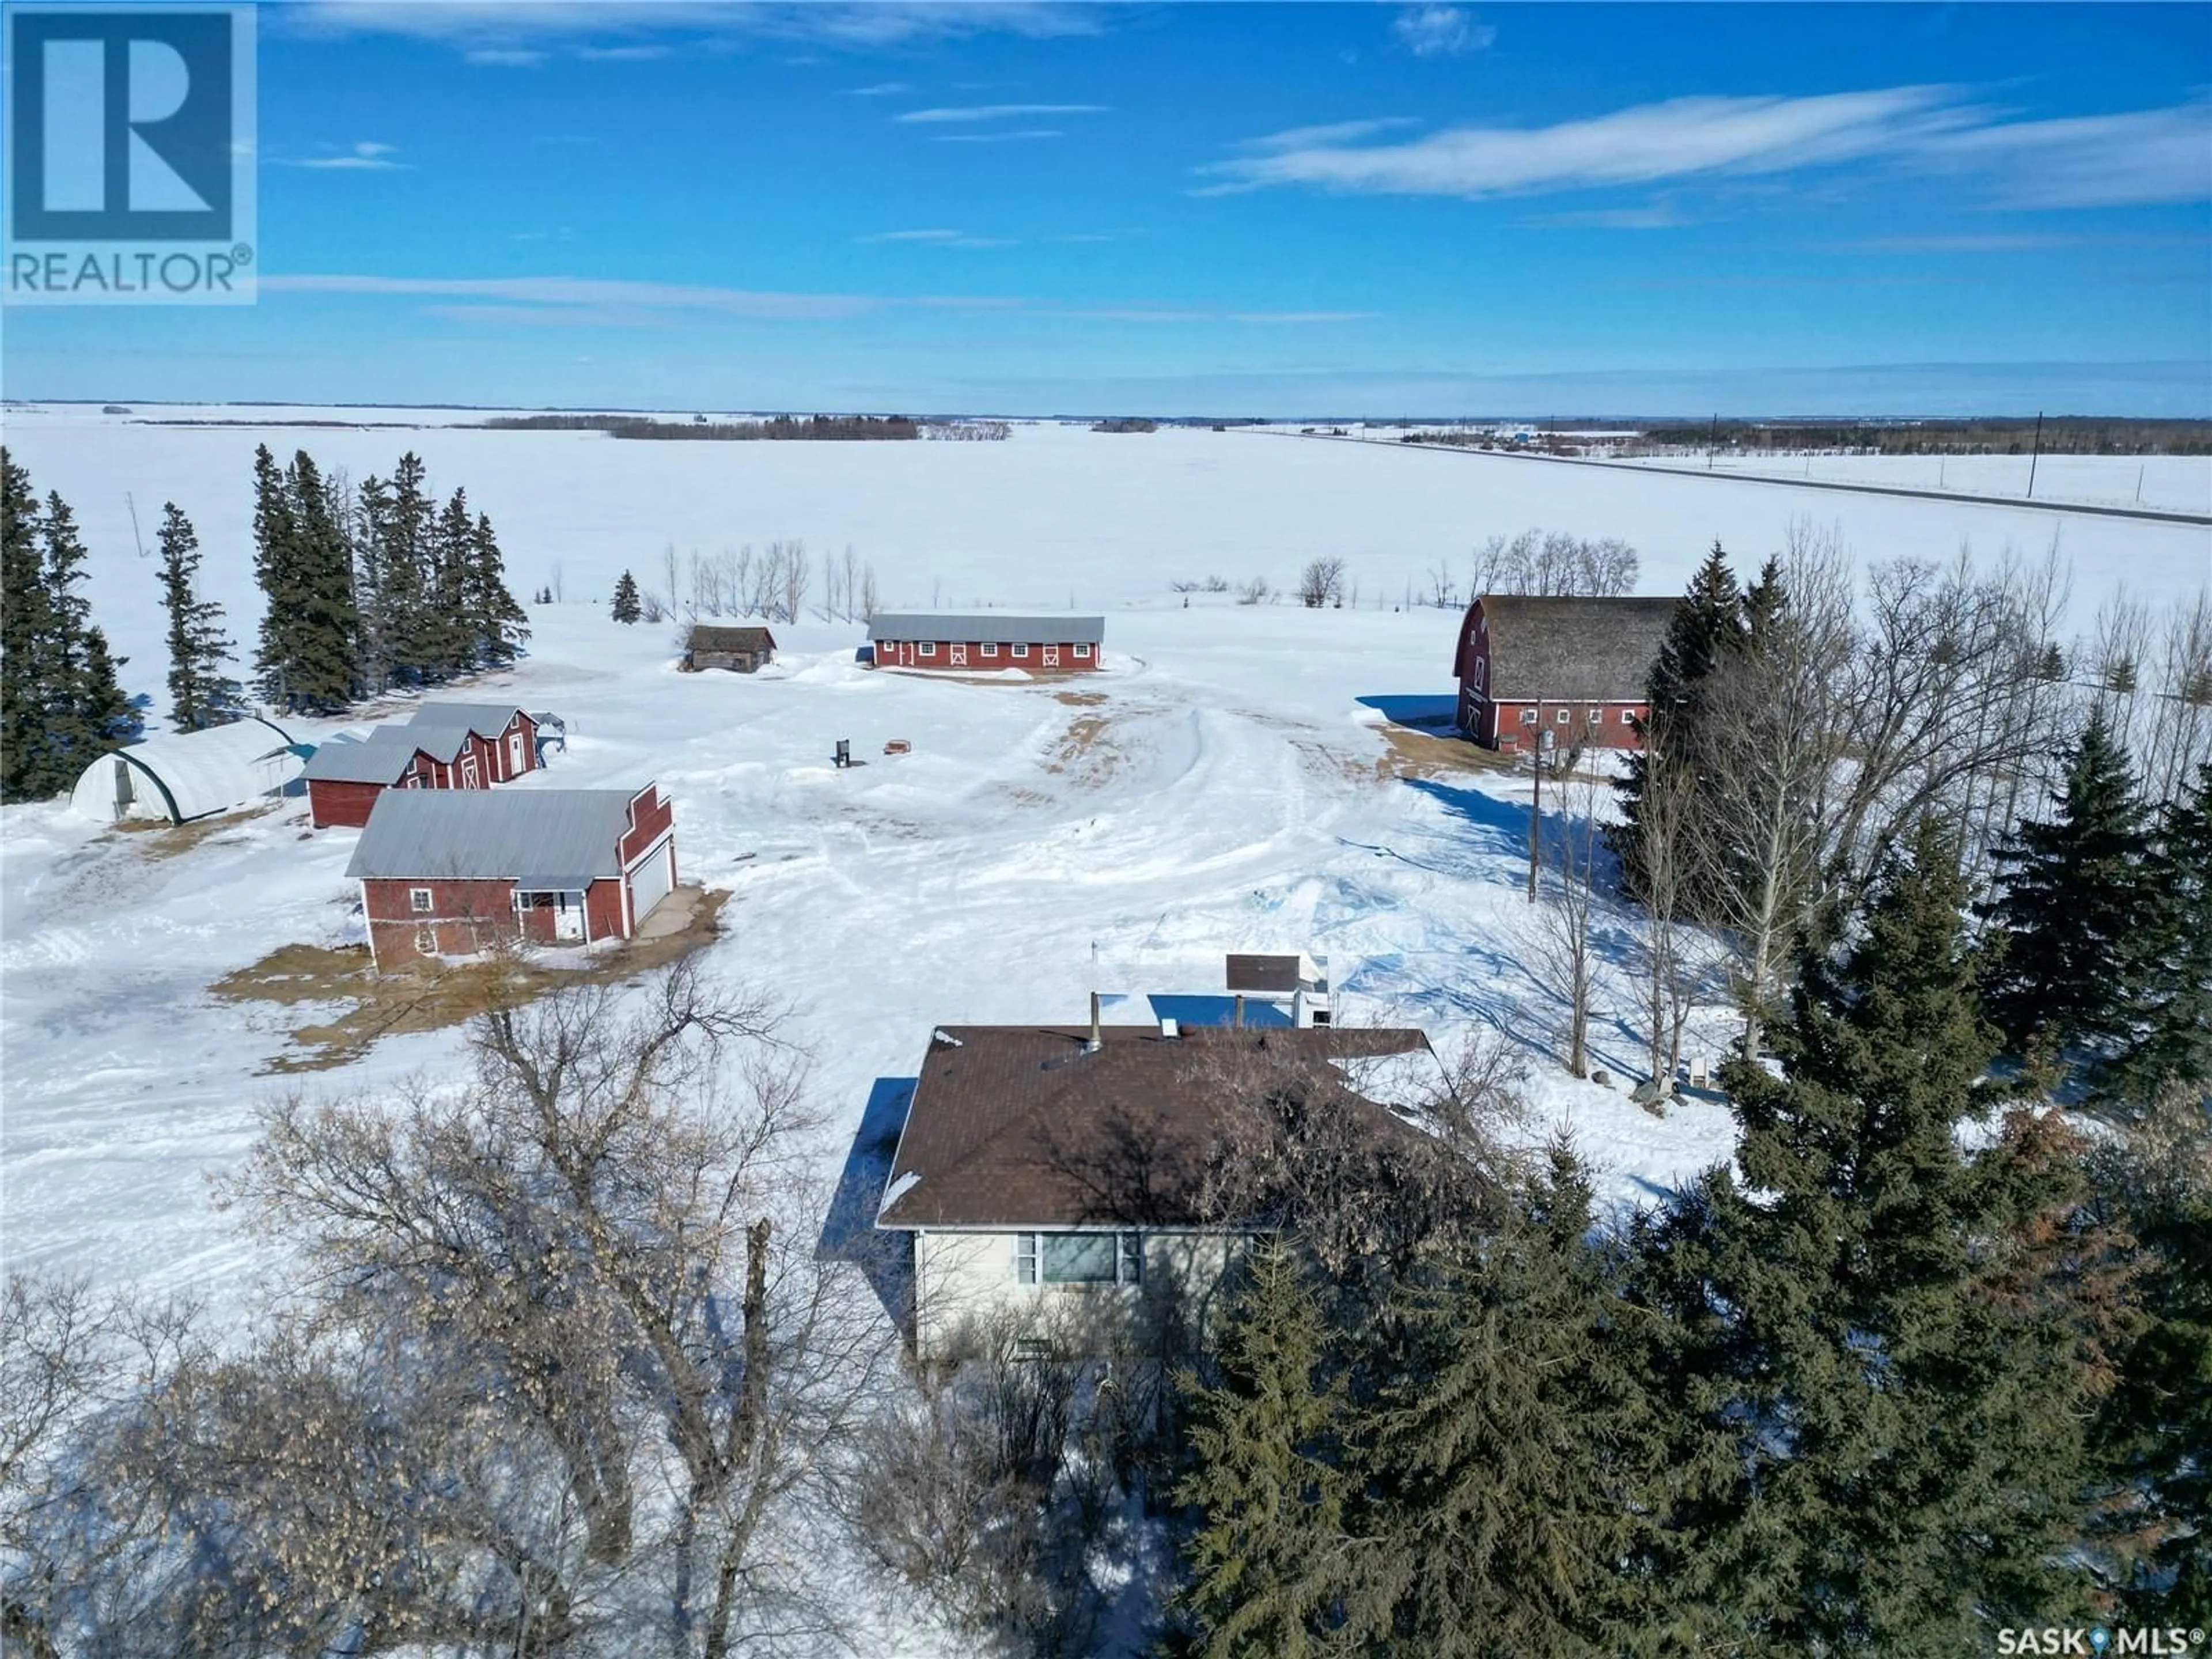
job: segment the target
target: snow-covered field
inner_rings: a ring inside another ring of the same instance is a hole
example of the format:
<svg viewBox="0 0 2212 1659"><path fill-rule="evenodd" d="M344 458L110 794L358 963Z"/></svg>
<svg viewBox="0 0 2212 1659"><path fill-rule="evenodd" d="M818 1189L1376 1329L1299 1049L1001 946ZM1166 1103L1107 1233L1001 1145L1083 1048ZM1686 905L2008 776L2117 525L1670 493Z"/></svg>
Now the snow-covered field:
<svg viewBox="0 0 2212 1659"><path fill-rule="evenodd" d="M732 890L712 970L771 979L799 1000L822 1096L850 1131L877 1077L910 1075L933 1023L1081 1019L1088 991L1214 989L1225 950L1326 951L1356 1018L1419 1021L1444 1046L1479 1019L1546 1044L1554 1016L1518 962L1527 794L1493 773L1412 783L1383 776L1373 697L1447 697L1456 613L1392 610L1441 560L1463 581L1471 546L1531 525L1632 541L1650 592L1674 592L1714 537L1753 562L1809 503L1776 489L1203 430L1121 435L1020 426L1005 444L633 443L586 434L486 433L411 411L363 411L420 431L156 427L76 410L8 415L10 452L75 507L91 551L91 597L137 689L159 694L166 666L152 562L134 552L130 501L148 541L166 499L198 525L208 586L248 641L259 614L249 574L249 458L259 441L363 477L415 447L442 489L462 484L497 524L518 595L557 580L566 602L534 608L532 655L514 672L469 690L564 714L571 746L524 788L659 782L674 800L682 878ZM286 1079L263 1074L303 1011L210 1001L207 984L283 943L356 938L343 871L354 831L307 832L298 805L243 819L171 859L42 804L0 812L0 1170L6 1255L237 1298L250 1291L256 1258L206 1202L204 1176L241 1155L255 1102L289 1085L339 1093L452 1065L461 1040L454 1031L389 1038L349 1069ZM612 624L604 602L621 568L655 586L664 547L706 551L793 538L872 563L886 605L1080 606L1106 612L1109 672L1061 688L927 681L854 667L859 625L817 619L778 631L783 660L757 678L676 673L672 628ZM1543 1121L1571 1128L1626 1200L1727 1155L1730 1126L1717 1105L1686 1101L1657 1119L1535 1057ZM1838 495L1809 504L1863 557L2042 551L2060 523L2035 511ZM2173 599L2203 585L2212 544L2200 528L2069 519L2062 533L2081 622L2112 587ZM1345 557L1363 608L1316 612L1170 595L1171 579L1263 574L1281 586L1316 554ZM1597 1035L1598 1061L1625 1079L1639 1073L1624 983ZM828 762L839 737L869 764L841 775Z"/></svg>

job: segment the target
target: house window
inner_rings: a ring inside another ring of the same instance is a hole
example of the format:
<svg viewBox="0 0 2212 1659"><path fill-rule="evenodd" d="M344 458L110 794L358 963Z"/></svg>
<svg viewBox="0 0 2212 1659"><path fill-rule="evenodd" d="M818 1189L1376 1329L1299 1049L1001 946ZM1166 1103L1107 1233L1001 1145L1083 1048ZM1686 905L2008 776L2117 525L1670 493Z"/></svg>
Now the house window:
<svg viewBox="0 0 2212 1659"><path fill-rule="evenodd" d="M934 657L936 651L936 647L934 641L924 641L919 645L919 654L925 658Z"/></svg>
<svg viewBox="0 0 2212 1659"><path fill-rule="evenodd" d="M1024 659L1028 656L1030 648L1027 643L1018 643L1011 646L1011 655L1016 659Z"/></svg>
<svg viewBox="0 0 2212 1659"><path fill-rule="evenodd" d="M985 658L995 658L998 654L998 646L994 643L983 643L981 647L981 655Z"/></svg>
<svg viewBox="0 0 2212 1659"><path fill-rule="evenodd" d="M419 915L428 915L432 908L432 890L428 888L410 888L409 893L410 908L412 913Z"/></svg>
<svg viewBox="0 0 2212 1659"><path fill-rule="evenodd" d="M1019 1285L1141 1285L1143 1278L1143 1236L1135 1232L1022 1233L1015 1235L1015 1278Z"/></svg>
<svg viewBox="0 0 2212 1659"><path fill-rule="evenodd" d="M1088 659L1091 653L1091 647L1086 643L1078 643L1073 646L1073 654L1077 659Z"/></svg>
<svg viewBox="0 0 2212 1659"><path fill-rule="evenodd" d="M1538 712L1534 708L1524 707L1518 710L1518 722L1522 725L1535 725L1538 720Z"/></svg>

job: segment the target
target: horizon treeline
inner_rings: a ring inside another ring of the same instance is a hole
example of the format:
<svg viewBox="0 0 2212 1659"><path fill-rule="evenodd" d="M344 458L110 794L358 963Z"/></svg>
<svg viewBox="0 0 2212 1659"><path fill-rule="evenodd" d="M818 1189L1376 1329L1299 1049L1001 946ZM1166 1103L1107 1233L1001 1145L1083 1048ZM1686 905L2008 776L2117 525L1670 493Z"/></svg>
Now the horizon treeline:
<svg viewBox="0 0 2212 1659"><path fill-rule="evenodd" d="M682 422L648 416L549 414L495 417L482 423L486 429L599 431L614 438L649 441L906 441L921 437L921 424L904 416L780 415L760 420L715 422L701 420Z"/></svg>

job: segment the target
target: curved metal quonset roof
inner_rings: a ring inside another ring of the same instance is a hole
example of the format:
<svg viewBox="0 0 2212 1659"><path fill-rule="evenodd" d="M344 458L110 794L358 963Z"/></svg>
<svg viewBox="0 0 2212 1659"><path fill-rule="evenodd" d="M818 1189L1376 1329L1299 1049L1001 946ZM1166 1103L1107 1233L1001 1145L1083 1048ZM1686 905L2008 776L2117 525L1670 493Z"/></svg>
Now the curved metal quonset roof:
<svg viewBox="0 0 2212 1659"><path fill-rule="evenodd" d="M278 791L301 773L303 763L289 734L271 721L250 715L232 723L190 732L161 734L103 755L82 772L70 798L74 811L99 821L153 817L183 823L237 806Z"/></svg>

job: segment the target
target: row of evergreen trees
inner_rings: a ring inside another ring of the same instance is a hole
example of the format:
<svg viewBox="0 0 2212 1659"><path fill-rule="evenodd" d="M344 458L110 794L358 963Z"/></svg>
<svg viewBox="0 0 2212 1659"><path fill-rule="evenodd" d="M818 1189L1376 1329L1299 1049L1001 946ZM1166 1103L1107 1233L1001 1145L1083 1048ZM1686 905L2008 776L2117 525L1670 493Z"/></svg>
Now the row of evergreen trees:
<svg viewBox="0 0 2212 1659"><path fill-rule="evenodd" d="M1738 1060L1724 1079L1742 1134L1736 1172L1717 1168L1625 1226L1600 1220L1586 1174L1564 1150L1529 1170L1495 1159L1491 1214L1433 1234L1395 1271L1343 1273L1297 1231L1255 1254L1245 1290L1189 1390L1190 1432L1181 1485L1188 1565L1175 1646L1188 1654L1925 1656L1990 1651L2002 1627L2212 1620L2212 1169L2206 1165L2203 1061L2154 1109L2175 1132L2092 1143L2000 1079L1978 989L1991 969L1970 934L1956 840L1930 820L1803 958L1789 1016L1771 1032L1778 1069Z"/></svg>
<svg viewBox="0 0 2212 1659"><path fill-rule="evenodd" d="M27 471L0 448L0 801L41 799L66 791L94 756L137 736L143 721L118 679L124 659L113 657L82 592L86 554L71 509L57 491L39 499Z"/></svg>
<svg viewBox="0 0 2212 1659"><path fill-rule="evenodd" d="M326 477L304 450L281 469L265 444L255 453L255 576L268 602L254 664L265 697L290 708L327 713L394 686L424 686L513 663L529 635L526 614L506 587L502 556L489 517L472 511L459 489L439 507L419 457L404 454L389 480L370 476L356 490Z"/></svg>

